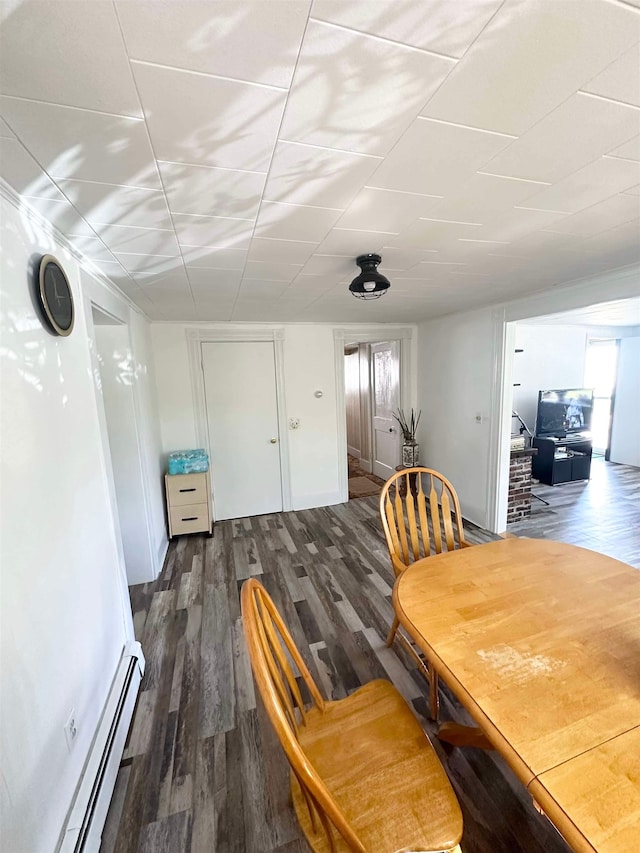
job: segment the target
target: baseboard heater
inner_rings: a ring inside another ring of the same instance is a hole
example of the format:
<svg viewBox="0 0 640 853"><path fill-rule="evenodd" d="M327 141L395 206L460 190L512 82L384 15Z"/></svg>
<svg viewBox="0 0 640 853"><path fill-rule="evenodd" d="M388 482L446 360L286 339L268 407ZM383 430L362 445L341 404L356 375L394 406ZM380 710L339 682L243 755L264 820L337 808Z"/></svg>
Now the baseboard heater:
<svg viewBox="0 0 640 853"><path fill-rule="evenodd" d="M100 846L101 838L117 775L141 680L144 673L145 661L140 643L131 641L125 647L91 748L67 820L58 853L98 853Z"/></svg>

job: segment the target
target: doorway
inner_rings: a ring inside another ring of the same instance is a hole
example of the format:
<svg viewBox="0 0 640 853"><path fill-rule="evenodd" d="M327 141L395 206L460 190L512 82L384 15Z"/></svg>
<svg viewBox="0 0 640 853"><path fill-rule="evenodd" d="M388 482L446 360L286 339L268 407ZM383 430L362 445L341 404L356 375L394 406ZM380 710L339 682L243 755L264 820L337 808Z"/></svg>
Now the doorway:
<svg viewBox="0 0 640 853"><path fill-rule="evenodd" d="M584 384L585 388L593 388L594 393L591 429L593 448L595 454L609 458L612 417L618 358L618 341L614 339L594 339L588 339L585 361Z"/></svg>
<svg viewBox="0 0 640 853"><path fill-rule="evenodd" d="M399 461L399 431L392 413L400 407L400 372L399 343L395 341L352 342L344 347L344 378L348 468L348 491L350 499L377 495L385 481L390 477Z"/></svg>

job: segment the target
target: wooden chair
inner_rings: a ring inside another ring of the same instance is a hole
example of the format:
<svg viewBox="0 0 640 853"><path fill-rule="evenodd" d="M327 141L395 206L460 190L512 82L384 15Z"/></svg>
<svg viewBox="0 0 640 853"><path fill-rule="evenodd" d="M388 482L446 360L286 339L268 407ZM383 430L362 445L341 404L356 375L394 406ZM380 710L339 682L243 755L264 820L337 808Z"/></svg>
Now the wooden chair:
<svg viewBox="0 0 640 853"><path fill-rule="evenodd" d="M459 501L453 485L442 475L433 469L413 466L396 473L383 485L379 505L382 524L394 572L398 576L412 563L431 555L470 546L465 540ZM438 675L428 669L411 644L402 634L398 634L399 622L395 616L386 644L391 647L397 634L418 664L430 683L430 714L435 721L438 717Z"/></svg>
<svg viewBox="0 0 640 853"><path fill-rule="evenodd" d="M455 794L428 738L403 698L389 682L379 680L368 683L347 698L329 702L323 698L267 591L254 577L243 584L241 598L243 625L253 672L268 715L291 766L291 789L296 815L314 853L394 853L398 851L460 851L459 843L462 833L462 816ZM302 696L303 684L312 699L312 707L306 708Z"/></svg>

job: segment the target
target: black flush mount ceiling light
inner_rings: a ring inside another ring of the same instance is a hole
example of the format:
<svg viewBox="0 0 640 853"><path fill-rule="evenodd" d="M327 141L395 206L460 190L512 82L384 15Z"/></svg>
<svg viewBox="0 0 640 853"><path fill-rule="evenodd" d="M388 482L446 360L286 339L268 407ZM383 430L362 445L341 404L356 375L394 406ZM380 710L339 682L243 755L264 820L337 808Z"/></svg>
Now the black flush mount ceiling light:
<svg viewBox="0 0 640 853"><path fill-rule="evenodd" d="M351 283L349 287L350 291L355 297L366 300L379 298L390 288L390 281L383 275L376 270L382 259L380 255L376 254L365 254L358 257L356 260L357 265L361 268L361 272Z"/></svg>

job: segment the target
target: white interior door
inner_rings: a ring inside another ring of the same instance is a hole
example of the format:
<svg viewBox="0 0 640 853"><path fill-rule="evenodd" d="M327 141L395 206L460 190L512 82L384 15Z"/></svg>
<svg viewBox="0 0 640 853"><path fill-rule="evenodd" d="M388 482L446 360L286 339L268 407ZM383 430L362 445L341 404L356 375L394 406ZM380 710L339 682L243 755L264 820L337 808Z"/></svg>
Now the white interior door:
<svg viewBox="0 0 640 853"><path fill-rule="evenodd" d="M373 472L377 476L387 480L400 462L399 426L392 416L392 411L397 411L399 404L399 362L397 341L371 344L371 363Z"/></svg>
<svg viewBox="0 0 640 853"><path fill-rule="evenodd" d="M215 520L221 520L282 511L280 448L278 424L274 350L273 341L202 343L202 356L210 446L210 466Z"/></svg>

